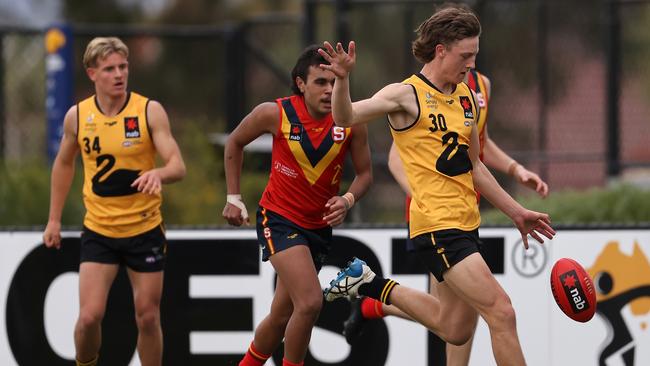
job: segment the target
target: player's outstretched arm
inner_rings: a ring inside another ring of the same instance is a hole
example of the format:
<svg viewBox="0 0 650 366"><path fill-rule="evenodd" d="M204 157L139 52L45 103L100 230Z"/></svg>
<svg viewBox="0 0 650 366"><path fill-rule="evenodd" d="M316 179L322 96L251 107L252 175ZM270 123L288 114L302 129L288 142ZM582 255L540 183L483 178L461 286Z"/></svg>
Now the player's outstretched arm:
<svg viewBox="0 0 650 366"><path fill-rule="evenodd" d="M244 147L257 138L265 133L271 133L275 135L278 127L279 109L276 103L268 102L260 104L256 107L246 116L229 136L225 145L224 152L224 165L227 188L227 201L223 210L222 215L230 225L239 226L245 223L249 223L248 213L241 197L240 188L240 182Z"/></svg>
<svg viewBox="0 0 650 366"><path fill-rule="evenodd" d="M318 50L329 64L321 64L320 68L334 72L336 79L332 93L332 112L335 123L339 126L349 127L355 125L368 122L376 118L382 117L386 114L403 110L402 104L409 100L409 96L413 96L412 87L401 84L390 84L382 89L370 98L353 103L351 102L349 86L349 75L354 67L356 60L356 48L353 40L349 44L347 53L338 42L335 49L327 40L324 44L325 50Z"/></svg>
<svg viewBox="0 0 650 366"><path fill-rule="evenodd" d="M503 190L482 162L477 159L473 164L473 177L475 188L496 207L505 213L513 221L520 232L526 249L528 248L528 244L527 235L530 235L541 243L545 242L541 236L544 236L551 240L556 233L550 225L551 222L548 214L532 211L524 208Z"/></svg>
<svg viewBox="0 0 650 366"><path fill-rule="evenodd" d="M473 171L472 177L476 189L496 207L506 214L513 222L521 233L523 242L526 249L528 249L528 240L527 236L530 235L540 243L544 242L542 236L551 239L556 233L550 225L550 217L546 214L525 209L508 194L502 188L486 167L480 160L478 155L479 147L479 142L478 133L475 126L472 132L470 150L470 157L472 161Z"/></svg>
<svg viewBox="0 0 650 366"><path fill-rule="evenodd" d="M48 222L43 235L43 240L46 246L50 248L53 247L59 249L61 244L61 219L63 207L74 177L75 167L75 158L79 150L77 139L77 106L72 106L64 117L64 128L59 150L52 167L51 180L50 203Z"/></svg>

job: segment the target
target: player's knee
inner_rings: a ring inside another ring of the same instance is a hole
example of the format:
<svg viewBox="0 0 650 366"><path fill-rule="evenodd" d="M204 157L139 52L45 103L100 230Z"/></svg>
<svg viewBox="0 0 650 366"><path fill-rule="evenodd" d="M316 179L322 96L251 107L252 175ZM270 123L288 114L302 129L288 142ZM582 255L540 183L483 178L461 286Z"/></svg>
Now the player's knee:
<svg viewBox="0 0 650 366"><path fill-rule="evenodd" d="M103 312L98 310L90 309L83 309L79 311L79 316L77 322L78 327L85 329L94 327L100 325L103 319Z"/></svg>
<svg viewBox="0 0 650 366"><path fill-rule="evenodd" d="M515 312L509 297L505 293L497 299L497 300L490 310L490 313L487 320L489 326L491 321L492 326L497 326L501 328L512 328L516 326L516 317Z"/></svg>
<svg viewBox="0 0 650 366"><path fill-rule="evenodd" d="M449 332L444 338L446 342L456 346L460 346L468 342L472 338L474 330L473 326L466 325L468 326L456 327Z"/></svg>
<svg viewBox="0 0 650 366"><path fill-rule="evenodd" d="M160 325L160 317L159 308L156 306L147 306L145 307L141 307L138 309L136 309L136 322L138 329L142 331L147 330L157 329Z"/></svg>
<svg viewBox="0 0 650 366"><path fill-rule="evenodd" d="M313 294L306 296L302 298L294 304L294 312L302 316L317 318L322 308L323 300L322 293L318 292L317 294Z"/></svg>

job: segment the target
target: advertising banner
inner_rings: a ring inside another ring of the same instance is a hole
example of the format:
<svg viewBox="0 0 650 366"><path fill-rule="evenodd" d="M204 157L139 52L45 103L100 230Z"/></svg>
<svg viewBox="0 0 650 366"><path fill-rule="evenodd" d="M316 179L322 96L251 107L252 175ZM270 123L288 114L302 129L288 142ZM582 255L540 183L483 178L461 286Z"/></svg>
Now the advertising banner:
<svg viewBox="0 0 650 366"><path fill-rule="evenodd" d="M518 232L513 229L490 228L480 230L488 265L510 297L516 312L519 337L529 365L614 365L635 366L650 365L650 230L561 230L553 241L524 250ZM161 306L165 365L234 365L243 355L252 339L255 327L268 313L274 289L275 275L270 263L261 261L254 230L210 230L206 231L168 231L169 242L163 299ZM65 232L62 250L49 250L43 246L40 232L0 232L0 261L0 364L8 366L44 365L74 365L73 331L78 311L79 232ZM351 310L348 300L325 303L312 337L305 365L368 366L435 365L436 354L429 331L417 324L396 318L367 321L361 340L350 347L341 334L342 324ZM403 285L427 291L428 278L417 259L404 249L406 229L335 229L335 245L319 277L323 288L353 256L364 259L377 274L392 278ZM131 290L126 273L121 270L110 293L103 325L103 344L100 353L100 365L140 365L135 349L137 333L134 320ZM550 270L556 260L565 257L572 258L583 265L594 280L598 303L596 316L588 323L578 323L565 316L554 302L549 285ZM495 365L487 325L479 320L470 362L473 366ZM266 365L281 365L281 348Z"/></svg>

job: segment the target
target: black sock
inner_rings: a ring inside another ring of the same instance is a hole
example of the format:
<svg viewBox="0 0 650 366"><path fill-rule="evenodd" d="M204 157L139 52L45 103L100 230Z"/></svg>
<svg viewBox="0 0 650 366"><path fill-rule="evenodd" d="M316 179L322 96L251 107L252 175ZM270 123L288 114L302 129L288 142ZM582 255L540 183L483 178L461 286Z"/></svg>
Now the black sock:
<svg viewBox="0 0 650 366"><path fill-rule="evenodd" d="M381 278L377 275L371 282L363 284L359 287L359 294L378 300L387 305L390 305L389 297L391 292L398 283L394 280Z"/></svg>

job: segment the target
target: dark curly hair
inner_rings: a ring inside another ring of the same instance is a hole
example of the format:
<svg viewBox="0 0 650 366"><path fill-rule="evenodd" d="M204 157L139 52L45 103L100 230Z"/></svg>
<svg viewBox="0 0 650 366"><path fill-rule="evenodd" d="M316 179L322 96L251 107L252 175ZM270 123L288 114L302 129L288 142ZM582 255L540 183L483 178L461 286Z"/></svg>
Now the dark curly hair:
<svg viewBox="0 0 650 366"><path fill-rule="evenodd" d="M314 44L305 48L299 57L291 73L291 88L294 94L299 95L303 94L298 87L296 83L296 78L299 77L306 82L309 69L310 66L317 66L321 64L330 64L318 52L319 49L325 49L318 45Z"/></svg>

